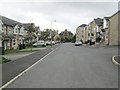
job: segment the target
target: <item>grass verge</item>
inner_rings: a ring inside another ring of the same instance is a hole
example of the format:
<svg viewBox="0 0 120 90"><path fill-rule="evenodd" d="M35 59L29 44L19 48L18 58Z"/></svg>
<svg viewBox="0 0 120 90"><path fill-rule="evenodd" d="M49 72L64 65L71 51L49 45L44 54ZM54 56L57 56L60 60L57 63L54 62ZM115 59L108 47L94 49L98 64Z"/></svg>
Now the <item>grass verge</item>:
<svg viewBox="0 0 120 90"><path fill-rule="evenodd" d="M7 50L6 49L5 54L12 54L21 53L32 52L39 51L37 50Z"/></svg>
<svg viewBox="0 0 120 90"><path fill-rule="evenodd" d="M0 60L0 64L8 62L12 61L3 57L1 57Z"/></svg>

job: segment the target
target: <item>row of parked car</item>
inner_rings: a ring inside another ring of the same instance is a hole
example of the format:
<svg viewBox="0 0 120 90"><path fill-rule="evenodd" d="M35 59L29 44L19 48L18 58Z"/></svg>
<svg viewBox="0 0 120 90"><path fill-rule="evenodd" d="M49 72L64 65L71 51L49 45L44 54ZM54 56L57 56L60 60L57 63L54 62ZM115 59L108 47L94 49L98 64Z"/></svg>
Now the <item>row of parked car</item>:
<svg viewBox="0 0 120 90"><path fill-rule="evenodd" d="M52 41L45 41L42 40L38 41L32 45L35 47L39 46L43 46L52 45L50 44L54 45L58 42Z"/></svg>

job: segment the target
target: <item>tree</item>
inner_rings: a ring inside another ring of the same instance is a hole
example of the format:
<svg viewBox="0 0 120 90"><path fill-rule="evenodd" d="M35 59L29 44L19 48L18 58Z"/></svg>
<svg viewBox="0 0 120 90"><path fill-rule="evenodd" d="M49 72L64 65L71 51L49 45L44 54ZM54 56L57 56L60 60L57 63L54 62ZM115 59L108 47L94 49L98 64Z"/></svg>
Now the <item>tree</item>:
<svg viewBox="0 0 120 90"><path fill-rule="evenodd" d="M72 39L73 44L76 40L76 34L75 34Z"/></svg>
<svg viewBox="0 0 120 90"><path fill-rule="evenodd" d="M31 47L31 51L32 49L33 44L32 40L35 35L34 34L35 30L34 25L32 22L30 26L28 26L27 31L28 34L27 35L26 39L31 42L29 42L29 43Z"/></svg>
<svg viewBox="0 0 120 90"><path fill-rule="evenodd" d="M51 32L52 32L52 40L53 40L57 32L56 30L52 30L52 31L50 30L52 29L44 29L46 30L42 31L41 32L40 40L45 40L43 41L50 40L51 40L50 35Z"/></svg>

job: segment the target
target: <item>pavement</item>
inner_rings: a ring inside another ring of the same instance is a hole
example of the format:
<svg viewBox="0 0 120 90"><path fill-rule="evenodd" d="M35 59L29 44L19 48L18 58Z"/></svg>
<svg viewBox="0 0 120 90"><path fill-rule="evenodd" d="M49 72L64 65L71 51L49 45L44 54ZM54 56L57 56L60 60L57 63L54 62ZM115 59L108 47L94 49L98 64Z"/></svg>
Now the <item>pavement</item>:
<svg viewBox="0 0 120 90"><path fill-rule="evenodd" d="M112 56L117 54L118 52L116 47L104 47L98 48L79 46L74 46L74 44L69 43L65 43L60 46L53 52L47 56L40 62L38 63L33 67L25 73L20 77L6 87L7 88L118 88L118 67L111 62L111 58ZM8 68L8 66L3 66L3 69L7 70ZM9 74L10 73L10 69L3 75ZM18 64L23 66L26 64L22 63L20 63ZM39 53L35 55L35 56L39 55ZM30 58L27 57L29 60L31 57Z"/></svg>
<svg viewBox="0 0 120 90"><path fill-rule="evenodd" d="M47 48L45 47L40 47L42 48L35 47L33 48L32 49L33 50L43 50ZM23 49L20 51L25 50L32 50L30 49L32 48L26 48L28 49ZM48 47L49 47L49 46L48 45Z"/></svg>
<svg viewBox="0 0 120 90"><path fill-rule="evenodd" d="M16 76L29 67L39 60L50 52L54 49L60 45L56 45L54 46L52 47L54 48L50 48L50 47L39 51L35 51L37 52L24 56L21 56L21 58L19 58L10 62L2 64L2 85L4 85L5 84Z"/></svg>
<svg viewBox="0 0 120 90"><path fill-rule="evenodd" d="M25 52L23 53L18 53L14 54L2 55L4 57L8 59L14 61L12 60L17 60L18 59L32 54L36 52ZM45 48L32 48L32 50L43 50L47 48ZM31 48L26 48L28 49L22 49L21 51L27 50L31 50ZM0 56L1 58L1 54Z"/></svg>
<svg viewBox="0 0 120 90"><path fill-rule="evenodd" d="M36 52L31 52L33 53L21 53L17 54L5 55L1 55L4 57L8 59L14 61L12 60L17 60L18 59L32 54Z"/></svg>

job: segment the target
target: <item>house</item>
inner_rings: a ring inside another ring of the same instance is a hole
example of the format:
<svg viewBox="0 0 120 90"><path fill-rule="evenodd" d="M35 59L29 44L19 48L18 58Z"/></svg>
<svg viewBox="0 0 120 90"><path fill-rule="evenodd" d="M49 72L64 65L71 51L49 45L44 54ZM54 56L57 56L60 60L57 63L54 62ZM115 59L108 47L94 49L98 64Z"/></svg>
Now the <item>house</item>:
<svg viewBox="0 0 120 90"><path fill-rule="evenodd" d="M2 42L2 46L3 46L5 50L12 49L17 49L19 46L19 44L23 44L24 42L24 35L26 31L25 30L22 24L22 23L16 21L3 16L1 16L2 30L3 31L2 35L3 39Z"/></svg>
<svg viewBox="0 0 120 90"><path fill-rule="evenodd" d="M88 25L85 24L83 24L79 26L76 30L76 41L78 42L82 40L83 42L87 41L85 39L85 27Z"/></svg>
<svg viewBox="0 0 120 90"><path fill-rule="evenodd" d="M2 41L2 45L6 51L8 49L13 49L12 42L13 38L14 40L15 38L13 34L13 30L15 25L16 25L15 21L12 20L5 17L1 16L2 26L3 33L2 34L3 40Z"/></svg>
<svg viewBox="0 0 120 90"><path fill-rule="evenodd" d="M70 42L73 37L73 33L72 32L67 30L66 28L65 31L63 31L59 34L62 42Z"/></svg>
<svg viewBox="0 0 120 90"><path fill-rule="evenodd" d="M103 19L99 18L97 18L95 19L87 25L85 24L80 25L76 30L76 41L80 41L81 40L85 43L87 44L88 43L92 45L93 44L102 42L103 36L103 28L102 30L103 26Z"/></svg>
<svg viewBox="0 0 120 90"><path fill-rule="evenodd" d="M88 37L87 38L89 43L92 42L91 44L93 44L100 43L102 39L102 33L103 23L103 19L99 18L94 19L92 22L89 23L86 29L87 31L85 32L87 32L86 36L88 33Z"/></svg>
<svg viewBox="0 0 120 90"><path fill-rule="evenodd" d="M103 36L102 30L103 26L103 19L100 18L94 19L92 27L92 31L91 35L92 33L96 42L97 43L98 43L102 42Z"/></svg>
<svg viewBox="0 0 120 90"><path fill-rule="evenodd" d="M109 35L109 31L110 27L109 29L110 25L109 27L110 23L110 17L104 17L103 22L103 41L105 42L102 42L106 45L108 45Z"/></svg>
<svg viewBox="0 0 120 90"><path fill-rule="evenodd" d="M119 21L120 15L120 11L116 12L118 13L113 14L110 18L110 25L109 38L109 45L120 45L120 33L119 29L120 25L119 27L120 19Z"/></svg>

